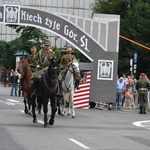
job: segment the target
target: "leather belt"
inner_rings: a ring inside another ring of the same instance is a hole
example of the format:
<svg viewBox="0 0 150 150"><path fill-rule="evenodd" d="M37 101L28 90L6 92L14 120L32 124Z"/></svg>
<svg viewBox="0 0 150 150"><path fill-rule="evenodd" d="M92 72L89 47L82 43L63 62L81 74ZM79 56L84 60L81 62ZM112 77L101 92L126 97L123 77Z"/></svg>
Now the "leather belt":
<svg viewBox="0 0 150 150"><path fill-rule="evenodd" d="M141 91L146 90L147 91L149 89L145 88L140 88L139 90Z"/></svg>

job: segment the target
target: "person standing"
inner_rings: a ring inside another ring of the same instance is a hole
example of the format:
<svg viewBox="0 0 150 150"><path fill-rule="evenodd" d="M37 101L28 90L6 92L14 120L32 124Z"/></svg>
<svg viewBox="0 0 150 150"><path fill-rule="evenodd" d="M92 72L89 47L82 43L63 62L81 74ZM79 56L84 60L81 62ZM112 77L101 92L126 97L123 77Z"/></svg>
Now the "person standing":
<svg viewBox="0 0 150 150"><path fill-rule="evenodd" d="M133 79L129 79L128 82L125 87L125 103L126 109L130 109L130 111L132 107L132 103L134 106L134 98L133 97L135 90L134 80Z"/></svg>
<svg viewBox="0 0 150 150"><path fill-rule="evenodd" d="M44 48L42 50L38 51L38 52L33 60L34 65L37 66L36 69L36 70L33 74L31 78L32 81L33 79L32 90L33 90L32 92L32 96L36 96L37 92L37 90L38 84L42 74L47 70L50 64L52 59L56 59L56 58L55 54L51 48L51 42L48 40L47 39L44 43Z"/></svg>
<svg viewBox="0 0 150 150"><path fill-rule="evenodd" d="M124 78L122 77L120 77L118 81L117 79L117 90L116 97L117 109L120 109L121 106L120 103L122 104L122 94L124 90L124 80L123 82Z"/></svg>
<svg viewBox="0 0 150 150"><path fill-rule="evenodd" d="M10 96L13 96L13 90L15 94L16 97L17 95L17 88L19 76L17 72L15 71L14 71L12 76L10 77L11 85L12 86L11 89Z"/></svg>
<svg viewBox="0 0 150 150"><path fill-rule="evenodd" d="M139 114L146 114L146 110L148 105L148 95L149 83L146 77L146 74L145 73L141 73L140 75L140 79L138 80L136 84L136 88L138 92L139 96L138 98L139 106L140 111Z"/></svg>

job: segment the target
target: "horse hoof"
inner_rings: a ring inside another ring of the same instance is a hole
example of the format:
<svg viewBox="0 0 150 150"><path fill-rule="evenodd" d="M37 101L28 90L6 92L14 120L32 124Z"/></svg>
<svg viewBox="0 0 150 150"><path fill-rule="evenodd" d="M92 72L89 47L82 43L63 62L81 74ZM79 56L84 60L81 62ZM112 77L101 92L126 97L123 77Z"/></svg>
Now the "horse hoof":
<svg viewBox="0 0 150 150"><path fill-rule="evenodd" d="M61 114L61 116L64 116L64 114Z"/></svg>
<svg viewBox="0 0 150 150"><path fill-rule="evenodd" d="M24 110L25 114L28 114L28 110Z"/></svg>
<svg viewBox="0 0 150 150"><path fill-rule="evenodd" d="M58 114L59 115L61 115L61 111L59 109Z"/></svg>
<svg viewBox="0 0 150 150"><path fill-rule="evenodd" d="M41 114L41 110L40 111L39 109L38 114Z"/></svg>
<svg viewBox="0 0 150 150"><path fill-rule="evenodd" d="M69 116L72 114L68 113L66 114Z"/></svg>
<svg viewBox="0 0 150 150"><path fill-rule="evenodd" d="M33 123L37 123L37 119L33 119Z"/></svg>
<svg viewBox="0 0 150 150"><path fill-rule="evenodd" d="M45 129L47 126L47 124L44 124Z"/></svg>
<svg viewBox="0 0 150 150"><path fill-rule="evenodd" d="M54 124L54 120L51 120L50 118L49 125L53 125Z"/></svg>
<svg viewBox="0 0 150 150"><path fill-rule="evenodd" d="M76 116L74 115L72 115L72 118L76 118Z"/></svg>

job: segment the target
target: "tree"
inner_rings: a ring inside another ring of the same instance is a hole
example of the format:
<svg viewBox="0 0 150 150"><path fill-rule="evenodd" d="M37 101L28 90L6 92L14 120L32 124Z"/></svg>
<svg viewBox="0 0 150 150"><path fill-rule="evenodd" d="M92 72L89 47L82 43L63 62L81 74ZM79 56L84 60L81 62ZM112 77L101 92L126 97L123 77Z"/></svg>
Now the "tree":
<svg viewBox="0 0 150 150"><path fill-rule="evenodd" d="M99 13L116 14L120 15L121 20L120 21L120 34L147 46L150 46L150 40L149 42L150 36L150 20L149 22L150 14L150 8L149 10L150 4L150 0L121 0L123 1L117 0L96 0L96 2L93 6L93 12L95 13ZM133 58L134 52L138 53L138 62L137 75L139 75L141 71L142 72L148 73L150 76L150 70L149 63L150 65L149 59L150 51L148 51L134 44L124 40L125 39L120 39L119 52L119 54L118 73L123 74L121 73L125 72L129 73L129 64L130 58Z"/></svg>

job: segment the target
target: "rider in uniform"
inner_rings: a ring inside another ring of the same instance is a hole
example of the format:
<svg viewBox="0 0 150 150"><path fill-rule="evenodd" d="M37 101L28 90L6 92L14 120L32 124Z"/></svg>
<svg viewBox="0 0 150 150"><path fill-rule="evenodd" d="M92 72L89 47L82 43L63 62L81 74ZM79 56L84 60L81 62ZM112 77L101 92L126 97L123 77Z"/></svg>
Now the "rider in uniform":
<svg viewBox="0 0 150 150"><path fill-rule="evenodd" d="M139 94L138 101L140 106L139 107L140 111L139 114L144 114L142 113L146 114L146 109L148 105L148 96L149 82L146 77L146 74L145 73L141 73L140 78L137 82L136 84L136 88Z"/></svg>
<svg viewBox="0 0 150 150"><path fill-rule="evenodd" d="M56 57L54 52L52 51L51 46L51 42L48 40L47 39L44 43L44 48L37 53L33 61L33 63L37 66L36 70L31 78L32 81L33 79L32 89L33 91L32 96L36 96L38 84L42 74L47 70L51 62L51 59L55 59Z"/></svg>
<svg viewBox="0 0 150 150"><path fill-rule="evenodd" d="M59 94L61 97L62 93L62 82L65 78L65 76L67 72L67 68L69 63L75 59L76 59L75 55L72 54L72 49L73 48L69 47L67 49L67 54L63 55L63 57L61 59L60 65L61 71L59 75L59 83L60 89ZM74 79L76 80L75 84L75 88L77 89L81 89L79 88L80 76L79 79Z"/></svg>
<svg viewBox="0 0 150 150"><path fill-rule="evenodd" d="M31 54L27 56L27 60L29 64L32 71L33 72L35 72L36 68L36 67L33 62L34 59L36 55L37 48L34 46L31 48Z"/></svg>
<svg viewBox="0 0 150 150"><path fill-rule="evenodd" d="M30 53L27 57L27 60L30 66L32 72L35 72L36 67L35 66L33 63L33 59L34 59L36 55L36 50L38 49L34 46L32 47L31 48L31 55ZM20 79L20 86L21 84L20 90L23 90L23 83L24 79L23 75Z"/></svg>

